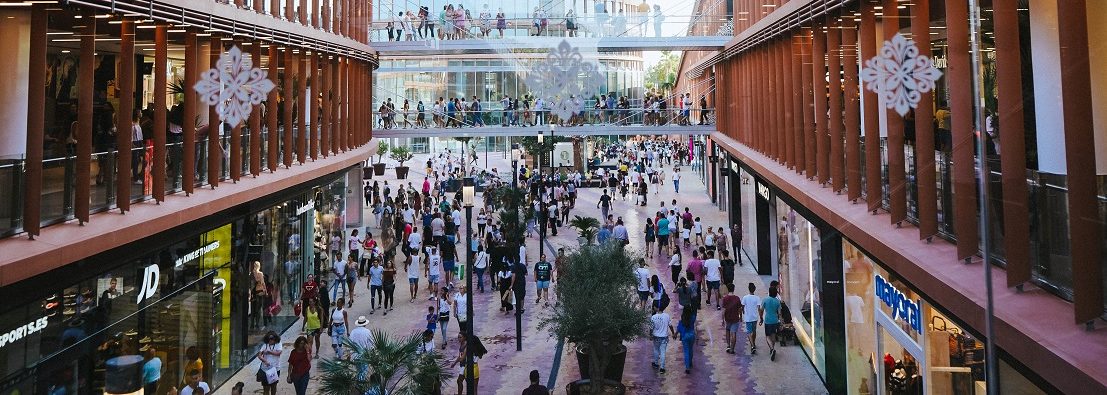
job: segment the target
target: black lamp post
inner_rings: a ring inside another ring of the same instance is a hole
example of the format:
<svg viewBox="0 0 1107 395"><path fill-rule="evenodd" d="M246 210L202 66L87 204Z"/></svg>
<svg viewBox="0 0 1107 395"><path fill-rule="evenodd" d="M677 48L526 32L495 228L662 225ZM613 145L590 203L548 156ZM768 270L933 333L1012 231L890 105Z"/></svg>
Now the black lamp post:
<svg viewBox="0 0 1107 395"><path fill-rule="evenodd" d="M473 308L473 286L474 264L471 252L472 236L471 218L475 195L475 180L471 177L465 177L463 181L462 198L466 216L466 283L466 321L469 327L466 336L465 374L466 384L466 394L471 395L476 394L476 386L473 371L473 343L468 342L476 338Z"/></svg>
<svg viewBox="0 0 1107 395"><path fill-rule="evenodd" d="M716 203L719 192L717 182L717 161L718 157L716 156L715 152L711 152L709 157L709 161L711 165L709 171L711 178L711 186L712 190L710 195L712 203Z"/></svg>

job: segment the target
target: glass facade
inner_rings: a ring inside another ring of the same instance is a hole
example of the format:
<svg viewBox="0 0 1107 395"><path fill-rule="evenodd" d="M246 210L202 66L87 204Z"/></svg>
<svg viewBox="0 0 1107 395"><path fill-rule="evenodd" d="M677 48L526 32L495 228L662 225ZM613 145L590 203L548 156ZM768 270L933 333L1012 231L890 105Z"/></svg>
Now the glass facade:
<svg viewBox="0 0 1107 395"><path fill-rule="evenodd" d="M295 322L294 303L299 299L298 290L308 274L318 273L328 259L322 237L342 230L344 215L345 173L318 186L309 187L277 204L237 218L214 229L154 248L137 256L126 257L123 264L84 279L44 291L35 301L0 314L0 377L6 378L0 385L2 394L44 394L127 393L127 384L139 381L132 376L112 374L105 366L137 361L149 350L164 363L159 395L183 380L188 371L199 367L205 381L218 386L251 360L262 335L269 330L281 332ZM120 261L100 255L74 265L101 265ZM55 272L40 275L46 279Z"/></svg>
<svg viewBox="0 0 1107 395"><path fill-rule="evenodd" d="M779 278L782 301L790 307L796 327L798 337L820 374L825 375L825 353L822 311L820 293L822 285L821 270L821 244L819 231L817 227L793 209L781 199L776 199L777 228L776 233Z"/></svg>

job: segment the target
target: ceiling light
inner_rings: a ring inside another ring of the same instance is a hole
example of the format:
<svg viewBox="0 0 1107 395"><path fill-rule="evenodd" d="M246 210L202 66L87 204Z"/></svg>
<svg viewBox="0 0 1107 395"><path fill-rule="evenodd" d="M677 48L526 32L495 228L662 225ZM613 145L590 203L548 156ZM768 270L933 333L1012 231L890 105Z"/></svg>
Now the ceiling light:
<svg viewBox="0 0 1107 395"><path fill-rule="evenodd" d="M184 33L187 31L184 29L170 29L166 31L169 33Z"/></svg>
<svg viewBox="0 0 1107 395"><path fill-rule="evenodd" d="M69 53L72 51L68 50L62 50L61 53Z"/></svg>

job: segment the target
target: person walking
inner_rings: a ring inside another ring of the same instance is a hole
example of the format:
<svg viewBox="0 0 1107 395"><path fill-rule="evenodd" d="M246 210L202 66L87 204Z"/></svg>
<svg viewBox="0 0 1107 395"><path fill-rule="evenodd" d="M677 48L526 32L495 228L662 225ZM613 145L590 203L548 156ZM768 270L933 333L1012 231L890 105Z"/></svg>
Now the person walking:
<svg viewBox="0 0 1107 395"><path fill-rule="evenodd" d="M395 276L397 271L391 259L386 259L386 263L383 268L381 275L383 296L382 307L383 310L382 315L387 315L393 308L394 303L395 281Z"/></svg>
<svg viewBox="0 0 1107 395"><path fill-rule="evenodd" d="M756 286L751 281L748 285L749 294L742 297L741 302L743 309L743 320L745 324L745 329L748 337L748 341L751 348L751 355L756 355L756 328L762 320L761 302L761 298L755 294Z"/></svg>
<svg viewBox="0 0 1107 395"><path fill-rule="evenodd" d="M256 355L260 364L258 375L262 385L263 395L276 395L277 384L279 383L280 363L281 355L283 351L280 342L280 337L275 331L269 331L264 337Z"/></svg>
<svg viewBox="0 0 1107 395"><path fill-rule="evenodd" d="M313 352L309 345L310 343L306 336L299 336L295 341L288 360L290 381L293 385L297 395L306 395L307 391L307 386L310 379L310 375L311 361Z"/></svg>
<svg viewBox="0 0 1107 395"><path fill-rule="evenodd" d="M154 347L146 346L143 351L144 361L142 371L144 393L152 394L156 394L158 389L162 372L162 360L156 356L156 351Z"/></svg>
<svg viewBox="0 0 1107 395"><path fill-rule="evenodd" d="M440 296L437 301L437 309L435 312L438 319L438 323L439 331L443 339L442 348L444 351L447 346L448 339L447 335L448 331L448 324L450 320L451 312L451 303L448 289L442 288L440 291Z"/></svg>
<svg viewBox="0 0 1107 395"><path fill-rule="evenodd" d="M511 297L511 289L513 280L513 275L511 271L511 265L506 262L500 266L500 270L497 274L501 304L500 312L502 310L505 314L513 309L513 305Z"/></svg>
<svg viewBox="0 0 1107 395"><path fill-rule="evenodd" d="M681 314L681 318L677 326L676 331L682 346L684 361L685 373L690 374L693 364L693 352L696 345L695 315L692 309L684 309Z"/></svg>
<svg viewBox="0 0 1107 395"><path fill-rule="evenodd" d="M348 321L348 315L344 308L344 298L338 298L336 308L331 312L330 317L331 325L328 332L332 342L332 347L335 352L336 358L343 358L343 347L342 343L349 328L347 323Z"/></svg>
<svg viewBox="0 0 1107 395"><path fill-rule="evenodd" d="M480 293L485 293L484 278L484 274L488 268L490 258L489 254L485 251L485 247L482 245L478 245L474 263L475 273L475 277L477 280L477 286Z"/></svg>
<svg viewBox="0 0 1107 395"><path fill-rule="evenodd" d="M409 303L413 303L417 296L419 277L419 272L421 268L421 263L422 255L419 254L419 250L415 250L415 252L410 255L408 264L405 269L407 276L409 287L409 294L410 298Z"/></svg>
<svg viewBox="0 0 1107 395"><path fill-rule="evenodd" d="M733 283L726 283L727 295L722 298L723 313L721 318L725 334L726 353L735 354L734 350L738 334L739 328L742 323L742 303L739 297L734 294L735 288Z"/></svg>
<svg viewBox="0 0 1107 395"><path fill-rule="evenodd" d="M540 374L538 370L532 370L529 375L530 382L530 386L523 390L521 395L551 395L547 387L540 384Z"/></svg>
<svg viewBox="0 0 1107 395"><path fill-rule="evenodd" d="M367 282L367 287L370 291L371 303L371 309L370 314L374 314L376 310L378 300L380 300L382 308L383 309L384 300L382 292L383 281L382 280L384 268L380 264L380 259L372 259L371 266L368 271L369 278Z"/></svg>
<svg viewBox="0 0 1107 395"><path fill-rule="evenodd" d="M671 279L675 286L678 282L679 277L682 269L682 258L680 249L674 249L674 252L670 259L669 266L671 274Z"/></svg>
<svg viewBox="0 0 1107 395"><path fill-rule="evenodd" d="M544 252L540 257L534 268L534 278L536 283L537 295L535 304L545 302L544 306L549 308L549 291L550 285L553 275L554 268L552 264L546 260Z"/></svg>
<svg viewBox="0 0 1107 395"><path fill-rule="evenodd" d="M645 254L647 258L653 258L653 246L655 242L655 226L651 218L647 218L644 231L645 247Z"/></svg>
<svg viewBox="0 0 1107 395"><path fill-rule="evenodd" d="M712 293L714 293L716 310L721 310L720 299L721 299L720 290L720 285L722 281L721 268L721 264L720 260L715 258L714 251L706 251L707 259L704 263L703 269L705 273L705 277L707 286L707 304L710 305Z"/></svg>
<svg viewBox="0 0 1107 395"><path fill-rule="evenodd" d="M314 350L318 350L320 346L320 336L322 324L321 319L322 315L322 311L319 306L318 300L314 298L309 298L302 309L302 315L303 317L301 331L309 337L314 339Z"/></svg>
<svg viewBox="0 0 1107 395"><path fill-rule="evenodd" d="M775 361L776 352L775 345L777 341L776 336L778 332L780 325L781 302L778 298L778 291L776 287L770 287L768 292L769 296L763 300L760 311L765 333L765 339L769 347L770 357L770 361Z"/></svg>
<svg viewBox="0 0 1107 395"><path fill-rule="evenodd" d="M644 259L641 259L639 263L639 268L636 269L634 273L637 281L637 292L639 299L640 309L644 309L651 296L650 287L650 272Z"/></svg>
<svg viewBox="0 0 1107 395"><path fill-rule="evenodd" d="M665 366L666 351L670 334L675 337L677 335L671 323L671 318L669 314L659 309L655 306L653 310L653 314L650 318L651 324L651 335L653 343L653 353L651 365L658 370L661 375L666 372Z"/></svg>

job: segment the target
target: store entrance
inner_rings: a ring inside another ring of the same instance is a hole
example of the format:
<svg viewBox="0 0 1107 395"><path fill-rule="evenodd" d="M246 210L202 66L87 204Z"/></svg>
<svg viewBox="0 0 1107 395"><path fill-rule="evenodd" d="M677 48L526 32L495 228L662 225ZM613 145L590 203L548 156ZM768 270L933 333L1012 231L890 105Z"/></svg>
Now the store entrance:
<svg viewBox="0 0 1107 395"><path fill-rule="evenodd" d="M777 248L777 238L768 236L776 234L776 208L772 201L772 197L769 187L758 180L755 184L756 189L755 193L756 227L757 234L762 236L757 238L757 274L762 275L768 275L776 277Z"/></svg>
<svg viewBox="0 0 1107 395"><path fill-rule="evenodd" d="M926 366L918 357L924 355L922 351L914 342L907 339L905 334L896 327L889 328L878 324L878 353L880 360L876 362L877 374L884 379L877 382L883 383L878 390L878 394L897 395L923 395L924 381L920 366Z"/></svg>

